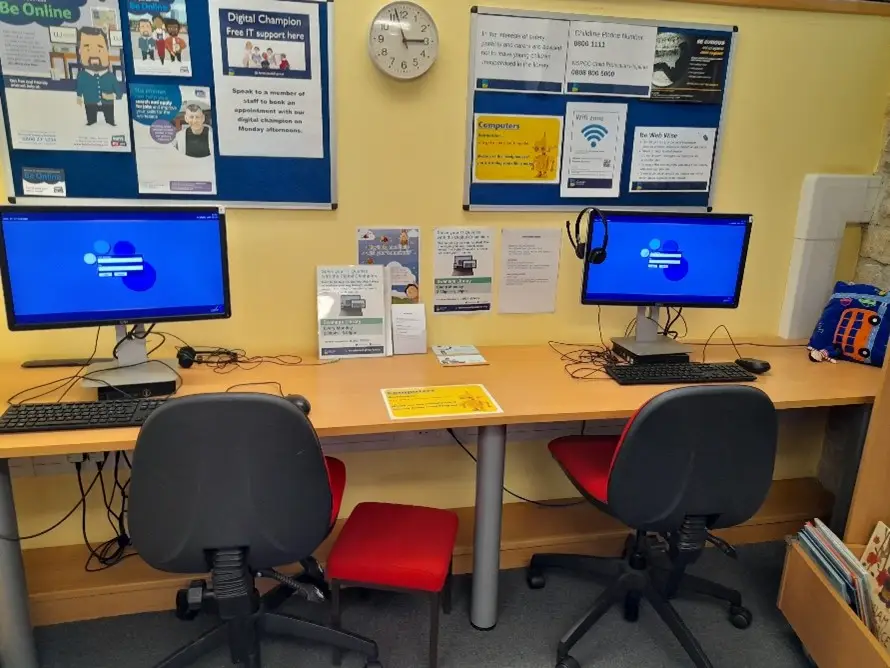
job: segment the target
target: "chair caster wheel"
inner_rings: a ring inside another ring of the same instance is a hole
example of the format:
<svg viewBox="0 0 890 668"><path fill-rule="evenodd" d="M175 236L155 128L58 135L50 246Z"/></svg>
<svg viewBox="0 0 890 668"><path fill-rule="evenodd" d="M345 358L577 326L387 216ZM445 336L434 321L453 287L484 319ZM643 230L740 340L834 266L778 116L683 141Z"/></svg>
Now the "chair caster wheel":
<svg viewBox="0 0 890 668"><path fill-rule="evenodd" d="M731 624L739 629L747 629L751 625L753 617L751 612L748 609L741 606L730 606L729 617Z"/></svg>
<svg viewBox="0 0 890 668"><path fill-rule="evenodd" d="M546 580L542 571L538 569L529 567L526 573L526 578L527 584L530 589L543 589L546 584Z"/></svg>
<svg viewBox="0 0 890 668"><path fill-rule="evenodd" d="M185 621L192 621L197 617L200 611L200 607L196 608L189 603L189 590L185 589L177 590L176 599L175 614L178 619Z"/></svg>
<svg viewBox="0 0 890 668"><path fill-rule="evenodd" d="M581 668L581 664L577 660L570 656L566 656L556 664L555 668Z"/></svg>

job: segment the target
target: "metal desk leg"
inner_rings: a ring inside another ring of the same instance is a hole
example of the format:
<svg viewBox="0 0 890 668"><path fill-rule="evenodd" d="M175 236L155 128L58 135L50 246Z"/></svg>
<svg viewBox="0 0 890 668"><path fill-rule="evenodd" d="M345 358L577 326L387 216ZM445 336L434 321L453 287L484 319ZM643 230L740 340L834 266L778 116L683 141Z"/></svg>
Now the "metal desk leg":
<svg viewBox="0 0 890 668"><path fill-rule="evenodd" d="M470 623L479 630L490 630L497 622L499 564L502 516L505 454L506 446L506 425L479 427L478 436L478 459L476 475L475 528L474 543L474 564Z"/></svg>
<svg viewBox="0 0 890 668"><path fill-rule="evenodd" d="M30 619L28 596L20 544L12 541L0 540L0 666L12 668L38 668L38 661ZM18 536L18 529L8 460L0 458L0 536Z"/></svg>
<svg viewBox="0 0 890 668"><path fill-rule="evenodd" d="M832 408L829 415L829 430L836 434L843 434L843 456L842 469L831 517L830 528L839 538L844 536L846 525L870 419L872 408L870 404L861 405L841 406Z"/></svg>

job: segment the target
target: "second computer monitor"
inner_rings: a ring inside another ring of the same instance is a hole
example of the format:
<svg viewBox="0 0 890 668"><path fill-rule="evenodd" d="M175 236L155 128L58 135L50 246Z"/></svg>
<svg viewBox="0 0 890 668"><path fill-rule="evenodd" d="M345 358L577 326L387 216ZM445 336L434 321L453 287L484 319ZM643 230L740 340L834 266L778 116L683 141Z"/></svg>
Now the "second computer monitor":
<svg viewBox="0 0 890 668"><path fill-rule="evenodd" d="M738 306L752 221L750 214L709 214L606 211L609 237L606 260L600 264L584 263L581 300L583 304L612 305L734 308ZM588 248L602 245L604 228L597 222L592 227L588 237Z"/></svg>

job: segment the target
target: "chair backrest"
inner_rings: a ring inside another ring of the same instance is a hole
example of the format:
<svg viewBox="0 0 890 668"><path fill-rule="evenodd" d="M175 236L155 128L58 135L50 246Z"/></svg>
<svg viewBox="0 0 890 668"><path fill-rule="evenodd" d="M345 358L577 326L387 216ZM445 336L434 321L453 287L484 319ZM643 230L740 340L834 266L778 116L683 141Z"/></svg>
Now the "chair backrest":
<svg viewBox="0 0 890 668"><path fill-rule="evenodd" d="M762 506L771 484L776 452L778 425L775 407L767 395L757 388L741 385L708 385L683 387L666 391L646 403L626 426L613 459L608 482L608 504L614 515L632 528L650 531L677 531L686 516L705 516L709 529L734 526L747 520Z"/></svg>
<svg viewBox="0 0 890 668"><path fill-rule="evenodd" d="M208 556L214 549L246 548L248 565L255 569L278 566L308 557L329 533L332 499L326 466L317 436L307 417L290 401L264 394L218 393L171 399L148 418L137 437L130 488L129 528L134 545L148 565L167 572L196 573L209 571Z"/></svg>

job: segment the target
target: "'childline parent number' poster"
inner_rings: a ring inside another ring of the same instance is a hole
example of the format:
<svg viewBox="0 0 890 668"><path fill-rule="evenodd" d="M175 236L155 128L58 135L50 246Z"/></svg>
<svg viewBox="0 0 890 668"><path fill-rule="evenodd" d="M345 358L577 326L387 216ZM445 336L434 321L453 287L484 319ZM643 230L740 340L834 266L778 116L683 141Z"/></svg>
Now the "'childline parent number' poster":
<svg viewBox="0 0 890 668"><path fill-rule="evenodd" d="M227 112L219 115L219 150L221 155L324 158L323 135L319 14L317 4L287 0L211 0L210 11L212 52L216 103Z"/></svg>
<svg viewBox="0 0 890 668"><path fill-rule="evenodd" d="M2 64L12 145L14 149L127 152L131 151L122 44L121 21L117 4L97 0L5 0L0 5L0 60Z"/></svg>

